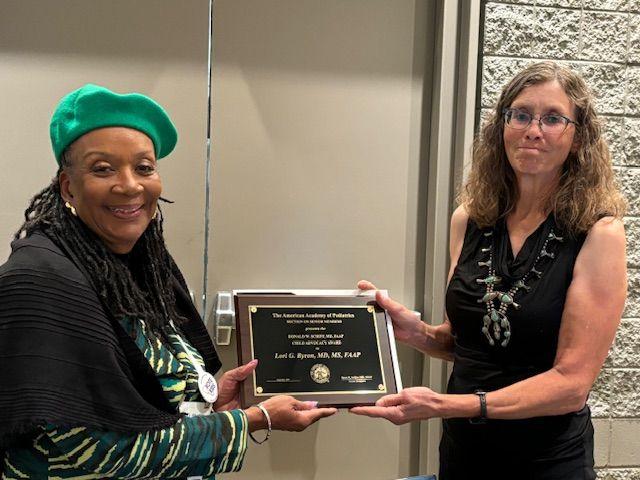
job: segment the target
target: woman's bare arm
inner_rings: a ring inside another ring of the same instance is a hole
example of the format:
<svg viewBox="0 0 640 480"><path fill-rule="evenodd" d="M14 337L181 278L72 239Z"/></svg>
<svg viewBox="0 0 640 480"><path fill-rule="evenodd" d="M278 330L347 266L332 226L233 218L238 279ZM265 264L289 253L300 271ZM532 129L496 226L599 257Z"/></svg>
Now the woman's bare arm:
<svg viewBox="0 0 640 480"><path fill-rule="evenodd" d="M487 417L498 419L518 419L542 416L559 415L580 410L585 404L589 391L601 368L613 339L622 314L626 293L626 265L624 229L621 221L605 218L597 222L591 230L576 261L573 278L567 294L561 325L555 362L552 368L540 374L487 394ZM475 394L440 394L426 387L412 387L404 390L400 393L383 397L372 407L357 407L350 410L356 414L385 418L394 423L399 424L436 417L475 417L480 415L479 399Z"/></svg>
<svg viewBox="0 0 640 480"><path fill-rule="evenodd" d="M623 311L627 287L624 226L620 220L603 218L593 226L577 258L563 313L555 362L550 370L496 391L487 394L488 418L513 419L562 414L579 410L584 406L589 392L603 364L613 340ZM475 395L444 395L441 400L442 416L448 417L477 415L479 411L478 400Z"/></svg>

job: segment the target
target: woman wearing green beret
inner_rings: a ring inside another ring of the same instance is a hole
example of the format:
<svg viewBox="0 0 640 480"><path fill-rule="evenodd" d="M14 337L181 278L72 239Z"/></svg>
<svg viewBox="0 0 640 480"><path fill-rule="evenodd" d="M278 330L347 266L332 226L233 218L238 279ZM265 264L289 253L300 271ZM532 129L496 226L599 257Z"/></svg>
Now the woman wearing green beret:
<svg viewBox="0 0 640 480"><path fill-rule="evenodd" d="M184 279L165 246L159 202L162 189L156 161L172 152L177 140L175 128L162 107L142 94L117 94L96 85L86 85L63 98L52 118L50 135L59 170L52 183L33 198L14 241L9 259L0 269L0 385L0 470L3 479L26 478L214 478L216 473L240 470L248 438L256 430L300 430L335 411L279 395L246 410L238 409L239 385L256 367L255 361L224 373L217 384L213 376L221 365L205 328L188 294Z"/></svg>

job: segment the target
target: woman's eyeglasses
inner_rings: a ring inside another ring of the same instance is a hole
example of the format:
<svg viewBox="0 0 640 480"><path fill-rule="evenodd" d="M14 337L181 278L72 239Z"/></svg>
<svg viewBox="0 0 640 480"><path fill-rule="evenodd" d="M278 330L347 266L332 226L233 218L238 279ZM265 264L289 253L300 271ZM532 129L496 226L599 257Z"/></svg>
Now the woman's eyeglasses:
<svg viewBox="0 0 640 480"><path fill-rule="evenodd" d="M553 113L546 114L536 118L531 114L525 111L515 108L505 108L503 111L504 121L507 127L517 130L523 130L528 128L531 124L533 120L537 120L540 128L543 132L554 135L563 133L570 123L577 125L577 123L569 118L559 114Z"/></svg>

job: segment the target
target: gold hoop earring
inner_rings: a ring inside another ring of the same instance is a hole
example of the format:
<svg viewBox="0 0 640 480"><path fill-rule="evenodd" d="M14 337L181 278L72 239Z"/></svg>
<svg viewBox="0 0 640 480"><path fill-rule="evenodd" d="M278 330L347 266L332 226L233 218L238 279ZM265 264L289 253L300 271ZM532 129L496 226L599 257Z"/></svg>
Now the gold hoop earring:
<svg viewBox="0 0 640 480"><path fill-rule="evenodd" d="M158 214L158 209L156 209L152 217L152 220L155 220L157 218Z"/></svg>
<svg viewBox="0 0 640 480"><path fill-rule="evenodd" d="M77 216L77 213L75 207L73 206L67 201L66 203L65 201L65 207L68 208L73 216Z"/></svg>

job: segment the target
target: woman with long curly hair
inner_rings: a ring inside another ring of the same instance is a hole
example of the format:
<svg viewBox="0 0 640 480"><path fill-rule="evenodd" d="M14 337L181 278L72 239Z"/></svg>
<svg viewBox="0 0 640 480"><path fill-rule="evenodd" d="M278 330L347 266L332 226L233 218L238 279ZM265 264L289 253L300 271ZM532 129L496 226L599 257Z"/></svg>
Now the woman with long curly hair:
<svg viewBox="0 0 640 480"><path fill-rule="evenodd" d="M384 397L373 407L354 407L353 413L385 418L397 424L436 417L443 417L443 433L440 445L440 480L497 479L594 480L593 429L586 400L614 338L626 297L625 235L622 220L626 205L616 186L609 153L593 103L593 96L578 74L552 62L540 62L526 68L509 81L475 143L471 171L451 220L449 281L446 294L446 319L437 327L422 322L404 306L377 293L377 300L391 313L397 339L429 355L454 362L446 394L437 393L425 387L408 388L398 394ZM375 289L371 282L361 281L358 288Z"/></svg>
<svg viewBox="0 0 640 480"><path fill-rule="evenodd" d="M265 440L272 429L301 430L318 419L336 412L285 396L277 396L242 411L238 403L240 383L257 367L255 361L224 373L218 385L213 376L222 366L202 321L189 296L183 277L164 244L162 215L158 206L162 189L156 161L172 153L178 135L166 112L155 101L141 94L118 94L99 86L87 85L63 97L52 118L50 136L59 171L51 183L33 198L13 244L9 260L0 267L0 473L1 479L92 478L214 478L216 473L240 470L249 438L257 429L267 429Z"/></svg>

